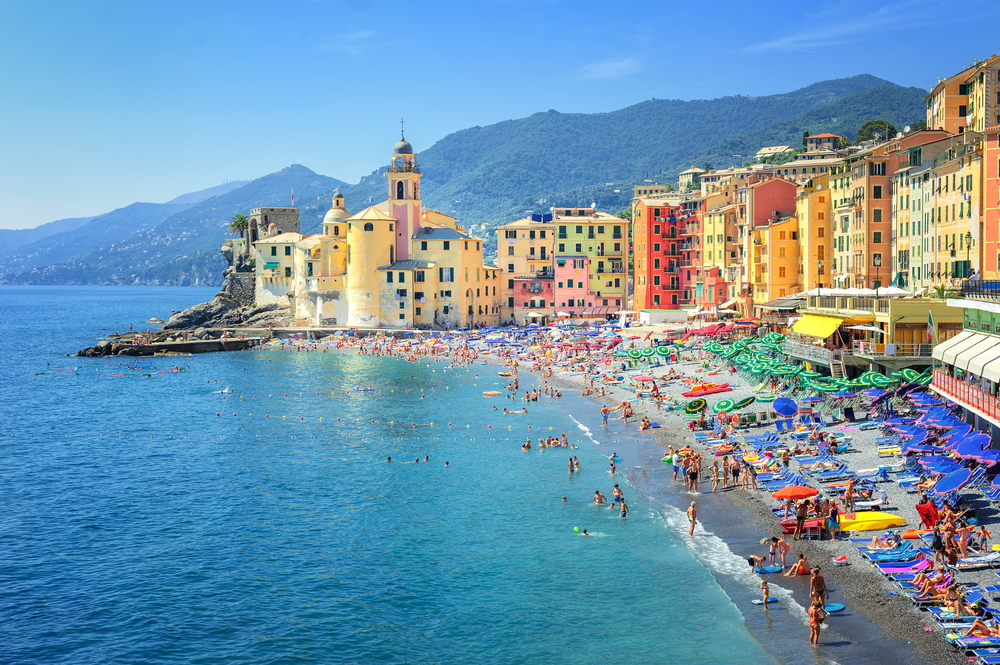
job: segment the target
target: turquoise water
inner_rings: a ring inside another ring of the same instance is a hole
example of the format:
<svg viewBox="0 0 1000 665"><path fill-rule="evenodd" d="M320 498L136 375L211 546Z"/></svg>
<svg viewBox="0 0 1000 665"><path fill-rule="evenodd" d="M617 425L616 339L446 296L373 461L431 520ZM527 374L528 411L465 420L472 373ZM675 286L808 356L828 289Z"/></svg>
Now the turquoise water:
<svg viewBox="0 0 1000 665"><path fill-rule="evenodd" d="M691 552L621 477L609 477L602 448L582 431L558 399L532 403L528 416L496 414L509 402L480 395L499 384L495 368L446 369L444 365L329 353L241 352L174 359L128 359L143 370L123 369L117 360L61 357L93 342L100 329L119 330L213 296L209 288L7 287L0 290L7 361L0 371L3 398L0 483L0 662L91 663L664 663L774 662L745 629L742 616ZM613 482L622 483L633 512L627 520L589 504L595 488L610 496ZM520 451L524 439L564 432L580 448ZM179 362L187 372L137 376ZM578 455L583 471L567 474L568 455ZM595 537L580 537L572 528L587 528ZM74 372L33 374L73 366ZM352 391L371 384L378 393Z"/></svg>

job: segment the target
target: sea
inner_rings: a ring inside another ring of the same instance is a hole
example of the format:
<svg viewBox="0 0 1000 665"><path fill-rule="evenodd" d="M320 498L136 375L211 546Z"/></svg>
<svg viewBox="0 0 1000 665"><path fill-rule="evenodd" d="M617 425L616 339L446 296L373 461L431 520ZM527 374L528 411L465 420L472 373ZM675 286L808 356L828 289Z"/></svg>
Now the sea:
<svg viewBox="0 0 1000 665"><path fill-rule="evenodd" d="M454 369L443 362L273 349L164 358L67 357L105 335L153 326L146 321L212 298L215 289L154 287L0 286L4 351L0 383L0 663L261 664L330 663L674 664L831 662L809 650L801 608L787 596L770 615L748 603L759 591L743 560L703 527L689 539L682 495L666 501L650 489L649 474L667 466L636 453L641 442L633 424L601 426L597 402L574 395L529 403L529 414L503 415L524 403L483 396L507 383L493 364ZM632 511L628 517L591 503L595 489L610 497L619 482ZM538 449L537 439L565 433L576 448ZM568 473L569 456L579 457L581 472ZM622 457L612 476L607 455ZM522 390L537 380L522 373Z"/></svg>

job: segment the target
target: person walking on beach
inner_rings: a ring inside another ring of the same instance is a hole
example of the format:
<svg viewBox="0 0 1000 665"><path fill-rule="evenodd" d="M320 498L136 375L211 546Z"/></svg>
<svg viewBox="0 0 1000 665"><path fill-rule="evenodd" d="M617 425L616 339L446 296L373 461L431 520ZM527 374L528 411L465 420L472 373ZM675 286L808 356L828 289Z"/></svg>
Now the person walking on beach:
<svg viewBox="0 0 1000 665"><path fill-rule="evenodd" d="M800 540L804 529L804 522L808 514L810 503L809 499L803 499L798 505L796 509L796 525L793 534L793 540Z"/></svg>
<svg viewBox="0 0 1000 665"><path fill-rule="evenodd" d="M775 564L779 558L780 560L780 564L783 570L786 565L786 555L791 549L791 545L781 537L772 537L771 539L769 557L770 563Z"/></svg>
<svg viewBox="0 0 1000 665"><path fill-rule="evenodd" d="M697 493L698 487L699 468L698 461L698 456L696 455L688 468L687 479L688 477L688 491L695 493Z"/></svg>
<svg viewBox="0 0 1000 665"><path fill-rule="evenodd" d="M810 631L810 643L815 646L818 645L821 630L821 626L827 614L824 608L824 604L819 601L814 600L809 608L808 612Z"/></svg>
<svg viewBox="0 0 1000 665"><path fill-rule="evenodd" d="M820 571L820 567L816 566L811 572L810 585L809 592L814 601L820 602L825 605L827 601L828 591L825 580Z"/></svg>
<svg viewBox="0 0 1000 665"><path fill-rule="evenodd" d="M718 486L720 481L719 464L717 458L713 463L711 468L711 472L712 492L717 493Z"/></svg>
<svg viewBox="0 0 1000 665"><path fill-rule="evenodd" d="M697 518L696 503L692 501L687 511L687 516L689 520L690 527L689 530L689 537L693 537L694 532L697 522Z"/></svg>

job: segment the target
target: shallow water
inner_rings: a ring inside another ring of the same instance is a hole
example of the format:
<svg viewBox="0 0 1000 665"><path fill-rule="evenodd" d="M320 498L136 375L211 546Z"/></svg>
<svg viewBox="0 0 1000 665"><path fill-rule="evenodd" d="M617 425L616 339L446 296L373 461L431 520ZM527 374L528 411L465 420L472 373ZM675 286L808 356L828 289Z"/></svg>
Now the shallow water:
<svg viewBox="0 0 1000 665"><path fill-rule="evenodd" d="M492 366L448 370L442 365L329 353L247 352L129 361L134 371L110 359L63 358L61 354L92 344L101 326L119 329L211 297L212 290L91 287L6 287L0 290L9 360L2 367L3 413L0 487L0 662L259 663L312 662L509 663L774 663L746 629L742 615L657 507L623 483L633 514L625 520L589 503L595 488L610 496L613 483L602 455L617 437L599 432L590 440L565 409L580 399L532 402L527 416L497 414L509 401L480 395L500 382ZM519 451L523 440L566 431L579 448ZM578 455L583 471L567 474L568 455ZM189 366L187 372L154 374L167 364ZM370 384L380 392L359 393L353 388ZM575 534L574 526L596 534L588 538ZM75 372L33 373L73 367Z"/></svg>

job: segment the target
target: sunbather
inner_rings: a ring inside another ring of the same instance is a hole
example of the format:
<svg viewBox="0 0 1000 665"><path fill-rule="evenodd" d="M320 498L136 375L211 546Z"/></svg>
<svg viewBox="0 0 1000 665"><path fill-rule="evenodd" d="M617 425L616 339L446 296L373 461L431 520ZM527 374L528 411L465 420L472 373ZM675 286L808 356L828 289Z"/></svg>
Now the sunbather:
<svg viewBox="0 0 1000 665"><path fill-rule="evenodd" d="M808 575L811 568L805 554L801 552L797 554L797 561L793 563L792 567L783 575L787 577L794 577L802 575Z"/></svg>

